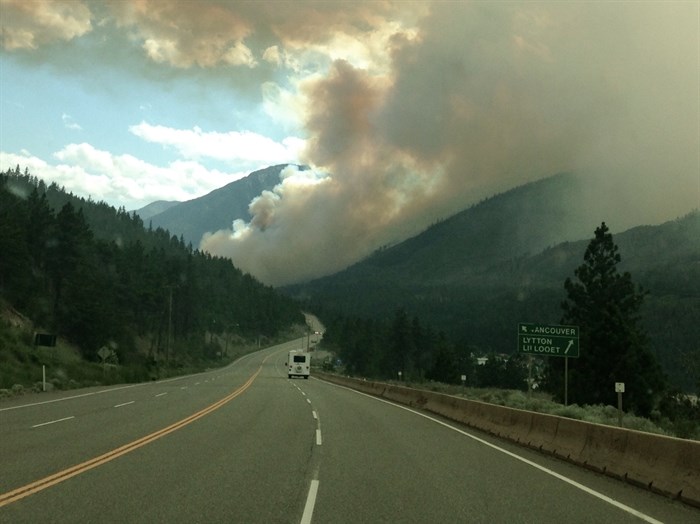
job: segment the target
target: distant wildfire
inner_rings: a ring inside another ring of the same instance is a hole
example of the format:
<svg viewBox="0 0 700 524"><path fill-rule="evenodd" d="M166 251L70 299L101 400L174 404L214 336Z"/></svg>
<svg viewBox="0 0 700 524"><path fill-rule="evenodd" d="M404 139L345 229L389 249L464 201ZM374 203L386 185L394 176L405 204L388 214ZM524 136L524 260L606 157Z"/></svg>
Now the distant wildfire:
<svg viewBox="0 0 700 524"><path fill-rule="evenodd" d="M378 247L403 238L487 195L557 172L577 170L591 174L591 197L605 217L619 216L618 225L634 225L635 220L651 222L675 217L698 205L698 80L697 17L691 6L645 3L571 4L435 2L412 36L397 33L390 50L390 68L379 74L338 59L326 75L303 83L306 129L309 135L304 159L314 169L302 173L289 169L282 173L279 187L251 202L252 221L236 223L231 231L213 233L202 240L203 249L226 256L264 281L278 286L340 270Z"/></svg>
<svg viewBox="0 0 700 524"><path fill-rule="evenodd" d="M193 101L201 110L230 92L229 114L215 116L220 129L203 129L198 122L129 122L128 133L164 155L151 163L127 153L106 150L89 143L90 126L63 108L55 108L55 120L75 143L58 143L49 162L28 152L32 147L0 152L0 162L23 163L39 176L46 172L62 185L117 202L188 199L221 186L262 164L305 163L311 170L283 169L278 186L250 202L251 221L238 220L226 231L213 232L202 239L201 248L230 258L239 266L269 284L280 285L336 272L379 248L401 240L489 195L559 172L579 172L591 178L586 191L573 196L617 228L672 219L700 206L699 6L697 2L474 2L463 1L243 2L165 2L158 0L38 2L2 0L0 44L9 65L45 72L54 81L64 78L67 91L74 83L103 104L117 99L112 77L143 81L143 86L172 93L185 84L184 92L218 99ZM133 106L149 115L149 101L130 100ZM17 102L6 101L5 110L19 111L21 92ZM193 110L185 118L199 118Z"/></svg>

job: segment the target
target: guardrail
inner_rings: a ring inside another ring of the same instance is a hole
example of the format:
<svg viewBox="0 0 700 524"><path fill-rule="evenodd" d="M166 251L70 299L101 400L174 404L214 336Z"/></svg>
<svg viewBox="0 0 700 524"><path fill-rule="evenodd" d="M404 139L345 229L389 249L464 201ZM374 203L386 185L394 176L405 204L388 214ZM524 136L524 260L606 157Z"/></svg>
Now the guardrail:
<svg viewBox="0 0 700 524"><path fill-rule="evenodd" d="M431 412L466 425L558 457L573 463L700 508L700 442L663 436L506 407L423 390L323 373L315 373L318 378L403 404Z"/></svg>

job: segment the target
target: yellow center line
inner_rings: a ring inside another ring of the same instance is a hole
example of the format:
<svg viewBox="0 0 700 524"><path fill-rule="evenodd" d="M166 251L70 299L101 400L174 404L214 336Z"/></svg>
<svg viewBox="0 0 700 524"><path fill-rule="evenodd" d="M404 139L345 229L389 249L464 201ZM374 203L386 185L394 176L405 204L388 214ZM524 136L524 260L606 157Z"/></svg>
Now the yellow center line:
<svg viewBox="0 0 700 524"><path fill-rule="evenodd" d="M221 407L247 390L253 383L262 370L262 364L257 372L253 375L239 388L215 403L173 424L134 441L89 460L6 493L0 495L0 507L7 505L97 467L150 443L166 435L184 427ZM262 361L264 363L271 354Z"/></svg>

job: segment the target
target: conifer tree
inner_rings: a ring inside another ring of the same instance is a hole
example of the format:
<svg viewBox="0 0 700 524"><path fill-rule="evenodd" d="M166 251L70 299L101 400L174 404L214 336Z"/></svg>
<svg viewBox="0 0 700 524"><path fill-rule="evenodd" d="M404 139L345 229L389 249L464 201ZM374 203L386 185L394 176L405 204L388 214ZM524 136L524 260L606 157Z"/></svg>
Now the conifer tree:
<svg viewBox="0 0 700 524"><path fill-rule="evenodd" d="M658 364L649 349L647 336L640 324L639 312L646 293L634 284L628 271L621 274L616 269L622 258L604 221L595 231L595 236L589 244L584 255L584 263L575 270L575 279L567 278L564 285L567 292L567 299L562 303L563 315L561 323L580 326L580 357L569 361L569 381L568 396L571 402L582 404L616 404L616 397L614 386L616 382L625 382L624 405L639 415L649 415L657 399L662 395L665 388L665 379ZM550 386L556 395L563 394L563 359L550 359Z"/></svg>

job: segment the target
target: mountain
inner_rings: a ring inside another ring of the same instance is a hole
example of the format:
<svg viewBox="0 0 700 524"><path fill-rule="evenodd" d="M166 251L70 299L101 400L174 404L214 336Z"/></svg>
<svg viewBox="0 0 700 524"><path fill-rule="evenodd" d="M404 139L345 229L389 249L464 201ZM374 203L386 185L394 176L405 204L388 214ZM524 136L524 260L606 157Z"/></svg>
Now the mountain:
<svg viewBox="0 0 700 524"><path fill-rule="evenodd" d="M136 213L142 220L146 221L154 216L159 214L176 205L181 203L177 201L167 201L159 200L151 203L135 211Z"/></svg>
<svg viewBox="0 0 700 524"><path fill-rule="evenodd" d="M393 289L404 290L409 294L416 289L438 289L447 286L492 286L486 281L492 268L502 265L517 265L519 260L539 253L547 248L566 241L587 238L600 223L596 217L591 217L584 203L576 198L586 183L584 177L563 173L527 184L485 200L432 226L420 234L388 248L380 249L364 260L339 273L304 284L289 287L295 292L314 296L343 295L357 286L383 302L385 294Z"/></svg>
<svg viewBox="0 0 700 524"><path fill-rule="evenodd" d="M424 232L389 249L381 250L348 271L352 273L365 270L382 272L384 278L417 279L433 285L459 282L497 262L536 253L547 247L572 238L584 238L594 226L583 205L577 205L576 196L586 182L582 177L563 173L518 188L488 199L433 226Z"/></svg>
<svg viewBox="0 0 700 524"><path fill-rule="evenodd" d="M484 352L493 351L508 353L514 351L517 322L559 323L561 315L560 303L566 298L563 283L583 261L585 249L602 221L578 195L585 193L586 178L569 174L559 174L492 197L429 228L422 233L397 245L377 251L366 259L334 275L286 288L288 294L307 301L314 311L380 318L387 317L402 308L463 344ZM686 360L697 353L700 334L700 214L697 210L684 217L655 226L641 226L612 234L622 257L619 271L630 271L633 280L648 291L642 319L649 333L652 348L675 384L691 387ZM613 231L616 224L607 223Z"/></svg>
<svg viewBox="0 0 700 524"><path fill-rule="evenodd" d="M280 181L280 171L285 168L287 164L273 166L253 172L247 176L231 183L204 196L174 205L149 218L153 229L160 227L177 236L182 235L186 243L190 243L197 249L204 233L213 232L224 229L231 229L233 220L238 219L249 220L251 217L248 211L248 207L252 199L261 194L262 190L272 190ZM147 225L149 220L142 217Z"/></svg>

